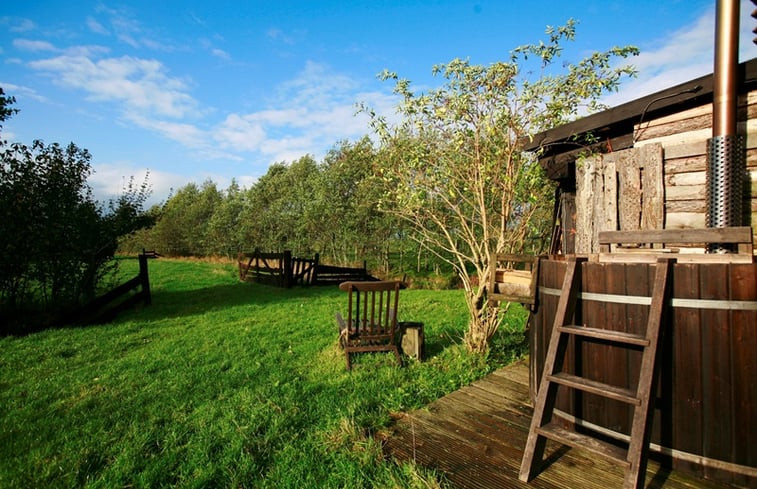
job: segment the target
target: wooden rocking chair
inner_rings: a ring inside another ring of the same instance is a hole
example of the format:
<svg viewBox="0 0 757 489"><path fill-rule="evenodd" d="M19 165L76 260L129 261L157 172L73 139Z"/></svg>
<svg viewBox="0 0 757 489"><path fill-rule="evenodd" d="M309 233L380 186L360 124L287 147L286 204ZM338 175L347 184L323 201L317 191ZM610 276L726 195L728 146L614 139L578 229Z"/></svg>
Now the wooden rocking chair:
<svg viewBox="0 0 757 489"><path fill-rule="evenodd" d="M348 292L348 308L346 322L340 313L336 312L336 319L340 334L339 341L345 353L347 369L351 369L350 355L354 353L369 352L393 352L399 364L403 365L395 339L395 334L397 323L397 310L399 291L402 287L402 282L396 281L382 281L364 282L348 281L340 284L339 289Z"/></svg>

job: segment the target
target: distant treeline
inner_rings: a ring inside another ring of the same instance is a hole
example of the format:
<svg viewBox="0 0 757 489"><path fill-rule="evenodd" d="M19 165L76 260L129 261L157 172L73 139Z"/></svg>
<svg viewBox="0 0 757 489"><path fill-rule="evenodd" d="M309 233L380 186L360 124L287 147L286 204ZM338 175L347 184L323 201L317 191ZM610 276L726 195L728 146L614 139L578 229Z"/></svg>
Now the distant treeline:
<svg viewBox="0 0 757 489"><path fill-rule="evenodd" d="M122 239L120 245L120 252L135 253L147 247L168 256L219 256L236 257L237 252L291 250L297 256L309 256L318 252L325 261L343 264L368 262L369 269L387 271L447 271L434 256L411 239L405 225L381 209L388 204L379 166L380 154L367 137L355 142L342 142L329 152L320 163L307 155L291 163L276 163L249 188L243 188L234 180L226 190L219 189L215 182L209 180L200 185L191 183L179 189L164 203L149 210L156 223L152 228L144 229Z"/></svg>

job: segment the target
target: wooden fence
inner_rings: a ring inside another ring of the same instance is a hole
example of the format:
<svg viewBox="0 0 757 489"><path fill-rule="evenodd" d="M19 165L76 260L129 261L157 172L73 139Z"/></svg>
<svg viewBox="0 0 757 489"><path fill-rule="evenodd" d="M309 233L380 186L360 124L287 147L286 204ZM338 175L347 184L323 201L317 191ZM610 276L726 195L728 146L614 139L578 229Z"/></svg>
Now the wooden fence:
<svg viewBox="0 0 757 489"><path fill-rule="evenodd" d="M363 268L343 267L319 264L319 254L315 254L314 258L308 258L294 257L289 249L279 253L264 253L257 250L251 253L238 253L238 259L239 279L245 281L249 281L283 287L290 287L294 285L331 285L350 280L362 281L375 279L368 272L364 261Z"/></svg>
<svg viewBox="0 0 757 489"><path fill-rule="evenodd" d="M333 266L329 265L316 264L312 283L315 285L337 285L346 281L360 281L377 280L369 274L366 267L365 261L362 268ZM318 255L315 256L317 261Z"/></svg>
<svg viewBox="0 0 757 489"><path fill-rule="evenodd" d="M151 305L151 295L148 270L148 258L155 257L145 253L138 255L139 265L139 271L138 275L101 296L91 301L76 312L74 322L89 323L96 321L110 321L118 312L131 307L141 302L147 305ZM120 299L136 289L141 289L124 300Z"/></svg>

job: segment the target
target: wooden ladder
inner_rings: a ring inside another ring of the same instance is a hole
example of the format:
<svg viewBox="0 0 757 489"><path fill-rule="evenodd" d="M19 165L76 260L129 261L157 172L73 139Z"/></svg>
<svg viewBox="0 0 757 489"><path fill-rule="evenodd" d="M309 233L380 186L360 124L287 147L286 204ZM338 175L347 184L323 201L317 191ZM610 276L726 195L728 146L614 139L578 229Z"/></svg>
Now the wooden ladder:
<svg viewBox="0 0 757 489"><path fill-rule="evenodd" d="M527 483L542 461L547 438L572 447L583 448L625 468L624 489L644 487L649 432L648 425L660 327L665 304L668 276L675 260L664 258L657 261L653 291L645 335L641 335L586 326L566 325L566 319L573 317L580 283L579 275L575 271L585 259L571 259L568 264L557 309L542 376L518 479ZM630 439L627 450L589 435L564 429L552 420L559 385L631 404L634 410ZM611 385L570 374L561 371L568 340L571 335L612 343L617 346L643 349L637 390Z"/></svg>

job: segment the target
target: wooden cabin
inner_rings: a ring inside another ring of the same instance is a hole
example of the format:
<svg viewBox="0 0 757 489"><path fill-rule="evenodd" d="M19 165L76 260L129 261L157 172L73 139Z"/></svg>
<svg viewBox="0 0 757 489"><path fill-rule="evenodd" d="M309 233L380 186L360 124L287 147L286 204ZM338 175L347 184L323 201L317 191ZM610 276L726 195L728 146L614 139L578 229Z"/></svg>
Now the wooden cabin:
<svg viewBox="0 0 757 489"><path fill-rule="evenodd" d="M567 266L567 257L584 254L589 259L580 265L580 292L572 324L601 326L631 333L645 326L656 265L646 258L658 256L677 257L663 319L651 440L651 453L676 468L719 481L757 488L757 268L752 245L757 224L757 58L739 65L738 132L746 137L746 173L742 229L732 236L736 252L720 255L704 254L711 237L686 230L705 229L706 142L712 135L713 75L699 78L537 135L527 148L536 153L548 176L559 184L556 231L549 256L539 263L537 305L531 320L530 393L535 399ZM556 409L565 427L594 429L611 440L628 438L632 412L627 406L611 399L563 391L558 394ZM631 385L638 381L639 352L575 338L568 346L566 368L598 381ZM612 238L616 231L637 231L643 238L629 244ZM704 242L692 242L691 236L697 236Z"/></svg>
<svg viewBox="0 0 757 489"><path fill-rule="evenodd" d="M712 118L713 76L708 75L590 116L537 135L526 149L539 152L539 160L549 177L559 184L559 238L552 246L555 253L593 253L599 251L598 234L600 230L675 229L705 228L705 192L706 140L711 136ZM741 224L757 231L757 58L739 65L739 131L746 136L748 189L743 207L746 221Z"/></svg>

